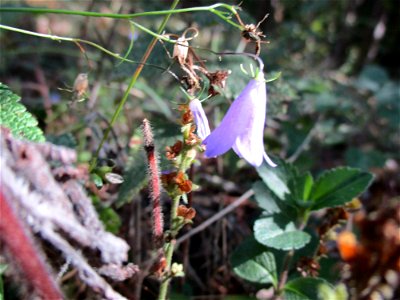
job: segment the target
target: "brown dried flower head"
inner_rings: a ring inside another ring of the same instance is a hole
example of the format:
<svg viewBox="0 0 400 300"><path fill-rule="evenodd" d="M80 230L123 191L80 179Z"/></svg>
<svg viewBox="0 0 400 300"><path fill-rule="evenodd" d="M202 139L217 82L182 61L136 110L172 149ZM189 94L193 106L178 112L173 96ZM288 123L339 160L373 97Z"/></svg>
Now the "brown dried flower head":
<svg viewBox="0 0 400 300"><path fill-rule="evenodd" d="M185 104L183 104L179 106L179 110L181 111L181 121L182 125L187 125L185 124L193 123L194 119L193 115L189 107L189 105Z"/></svg>
<svg viewBox="0 0 400 300"><path fill-rule="evenodd" d="M185 174L183 172L179 172L175 178L174 179L174 180L181 192L186 193L187 193L191 192L192 188L192 182L189 180L185 178Z"/></svg>
<svg viewBox="0 0 400 300"><path fill-rule="evenodd" d="M179 205L177 212L177 216L183 217L186 220L191 220L195 217L196 213L196 212L192 207L188 207L184 205Z"/></svg>
<svg viewBox="0 0 400 300"><path fill-rule="evenodd" d="M172 160L176 158L180 153L183 147L183 145L182 141L178 141L172 146L167 146L166 149L166 156L168 160Z"/></svg>

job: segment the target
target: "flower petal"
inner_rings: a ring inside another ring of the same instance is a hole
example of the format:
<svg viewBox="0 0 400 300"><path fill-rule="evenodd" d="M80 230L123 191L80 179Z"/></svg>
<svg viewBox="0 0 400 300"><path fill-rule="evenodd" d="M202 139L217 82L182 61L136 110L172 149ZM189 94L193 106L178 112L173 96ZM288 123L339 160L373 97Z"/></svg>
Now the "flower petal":
<svg viewBox="0 0 400 300"><path fill-rule="evenodd" d="M207 147L205 153L206 157L214 157L222 154L228 151L233 145L238 137L245 132L249 120L252 116L252 109L248 105L249 100L248 98L254 86L254 80L252 80L232 104L220 124L203 142Z"/></svg>
<svg viewBox="0 0 400 300"><path fill-rule="evenodd" d="M263 156L267 163L272 167L276 167L278 165L274 163L269 157L265 151Z"/></svg>
<svg viewBox="0 0 400 300"><path fill-rule="evenodd" d="M210 133L210 130L208 120L202 106L201 102L197 99L192 99L189 104L189 107L194 117L194 118L196 125L197 129L196 127L197 134L200 138L204 140Z"/></svg>
<svg viewBox="0 0 400 300"><path fill-rule="evenodd" d="M250 116L248 119L243 133L238 136L233 146L234 151L241 157L242 157L247 161L254 166L259 166L262 164L264 151L264 147L263 136L266 113L266 105L267 99L265 82L260 80L253 80L252 88L249 92L247 102L247 108L250 112Z"/></svg>

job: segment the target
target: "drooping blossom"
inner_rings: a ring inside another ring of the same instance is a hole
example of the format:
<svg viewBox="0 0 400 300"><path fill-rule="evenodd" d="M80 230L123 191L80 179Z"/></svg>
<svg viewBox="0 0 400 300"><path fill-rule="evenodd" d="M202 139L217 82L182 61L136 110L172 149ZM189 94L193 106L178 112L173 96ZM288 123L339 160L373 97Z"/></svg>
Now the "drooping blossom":
<svg viewBox="0 0 400 300"><path fill-rule="evenodd" d="M190 101L189 106L190 109L193 115L195 123L197 128L196 129L197 135L203 140L210 134L210 130L208 120L203 109L201 102L197 99L195 98Z"/></svg>
<svg viewBox="0 0 400 300"><path fill-rule="evenodd" d="M264 158L270 166L275 167L276 165L268 156L264 149L263 137L266 114L267 95L263 72L259 71L257 77L251 80L235 101L233 102L221 123L203 142L206 146L205 156L210 157L214 157L227 152L231 147L239 157L243 158L255 167L261 166Z"/></svg>

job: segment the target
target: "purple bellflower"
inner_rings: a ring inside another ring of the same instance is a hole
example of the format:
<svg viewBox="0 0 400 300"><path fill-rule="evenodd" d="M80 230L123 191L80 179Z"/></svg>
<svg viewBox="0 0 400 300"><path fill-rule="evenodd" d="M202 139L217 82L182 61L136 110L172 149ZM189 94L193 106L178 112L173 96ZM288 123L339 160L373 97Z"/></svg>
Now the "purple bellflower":
<svg viewBox="0 0 400 300"><path fill-rule="evenodd" d="M206 146L205 157L214 157L227 152L231 147L239 157L243 158L252 165L256 167L260 166L264 158L270 166L275 167L276 165L268 156L264 149L263 137L266 114L267 97L266 90L266 85L263 72L259 71L257 77L251 80L235 101L232 104L220 124L203 142Z"/></svg>
<svg viewBox="0 0 400 300"><path fill-rule="evenodd" d="M201 102L197 99L195 98L190 101L189 106L190 109L193 115L195 123L197 128L196 129L197 134L203 141L209 134L210 136L210 130L208 120L203 109Z"/></svg>

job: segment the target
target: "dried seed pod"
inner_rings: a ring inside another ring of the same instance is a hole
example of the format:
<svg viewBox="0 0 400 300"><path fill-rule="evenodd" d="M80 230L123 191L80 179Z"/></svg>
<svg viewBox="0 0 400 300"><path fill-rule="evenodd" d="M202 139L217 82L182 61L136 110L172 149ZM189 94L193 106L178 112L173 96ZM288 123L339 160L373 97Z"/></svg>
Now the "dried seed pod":
<svg viewBox="0 0 400 300"><path fill-rule="evenodd" d="M184 65L188 56L189 46L189 41L196 37L198 35L198 31L197 29L193 27L188 27L183 33L176 41L173 52L172 58L177 58L178 61L181 66ZM186 37L187 33L191 31L195 32L193 33L192 37Z"/></svg>
<svg viewBox="0 0 400 300"><path fill-rule="evenodd" d="M84 73L79 73L74 82L73 91L74 92L73 99L76 100L81 100L83 96L88 88L88 74Z"/></svg>
<svg viewBox="0 0 400 300"><path fill-rule="evenodd" d="M172 57L175 58L177 58L178 61L181 65L185 63L188 54L189 44L189 43L185 36L180 36L182 37L178 38L176 44L175 44Z"/></svg>
<svg viewBox="0 0 400 300"><path fill-rule="evenodd" d="M263 41L260 39L265 36L262 31L259 30L259 27L264 20L268 17L267 13L262 20L256 25L252 24L244 24L238 14L236 14L236 16L239 22L243 29L242 32L242 36L246 41L247 42L253 42L256 44L255 53L256 56L259 56L261 48L261 43L267 43Z"/></svg>

